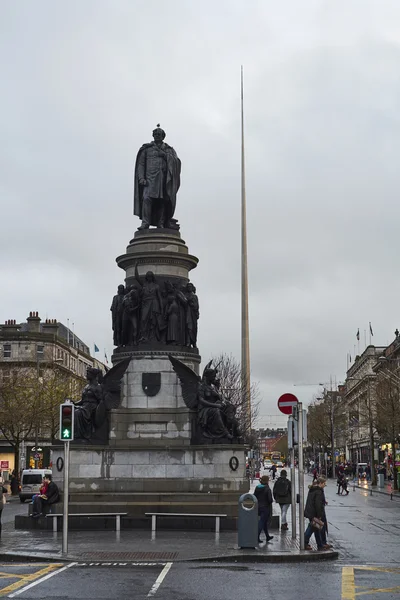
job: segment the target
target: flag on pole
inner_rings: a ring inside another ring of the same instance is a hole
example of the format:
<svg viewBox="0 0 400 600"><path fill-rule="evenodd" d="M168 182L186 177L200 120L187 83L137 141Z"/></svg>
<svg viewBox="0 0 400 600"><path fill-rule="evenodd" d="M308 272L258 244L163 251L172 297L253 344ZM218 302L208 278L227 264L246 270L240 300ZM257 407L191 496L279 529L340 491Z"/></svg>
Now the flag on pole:
<svg viewBox="0 0 400 600"><path fill-rule="evenodd" d="M95 343L94 345L94 351L95 353L99 352L99 349Z"/></svg>
<svg viewBox="0 0 400 600"><path fill-rule="evenodd" d="M104 350L104 356L105 362L108 366L108 360L106 352Z"/></svg>
<svg viewBox="0 0 400 600"><path fill-rule="evenodd" d="M360 336L359 327L357 331L356 337L358 341L360 340Z"/></svg>
<svg viewBox="0 0 400 600"><path fill-rule="evenodd" d="M371 336L375 335L373 333L373 332L371 324L371 322L369 322L369 327Z"/></svg>

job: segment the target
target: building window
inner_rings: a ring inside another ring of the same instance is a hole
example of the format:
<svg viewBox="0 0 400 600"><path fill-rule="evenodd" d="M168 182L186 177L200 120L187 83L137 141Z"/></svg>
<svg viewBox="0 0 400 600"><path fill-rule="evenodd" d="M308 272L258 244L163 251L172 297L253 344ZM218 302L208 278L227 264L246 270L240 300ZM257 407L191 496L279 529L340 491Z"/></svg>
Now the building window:
<svg viewBox="0 0 400 600"><path fill-rule="evenodd" d="M58 348L57 351L57 359L60 359L61 357L61 349Z"/></svg>
<svg viewBox="0 0 400 600"><path fill-rule="evenodd" d="M44 354L44 345L37 345L37 357L39 358L43 358Z"/></svg>
<svg viewBox="0 0 400 600"><path fill-rule="evenodd" d="M3 349L3 357L6 358L11 358L11 344L4 344Z"/></svg>

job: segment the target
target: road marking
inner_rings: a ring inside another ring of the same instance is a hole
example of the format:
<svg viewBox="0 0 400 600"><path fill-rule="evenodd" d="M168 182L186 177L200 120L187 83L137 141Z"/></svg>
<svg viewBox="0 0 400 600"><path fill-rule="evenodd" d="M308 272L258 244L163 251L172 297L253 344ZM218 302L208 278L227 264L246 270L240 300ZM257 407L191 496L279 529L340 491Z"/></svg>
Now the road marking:
<svg viewBox="0 0 400 600"><path fill-rule="evenodd" d="M369 588L365 591L356 593L356 596L369 595L376 593L391 593L395 592L396 593L400 591L400 586L395 586L397 587L389 588Z"/></svg>
<svg viewBox="0 0 400 600"><path fill-rule="evenodd" d="M1 565L4 566L10 566L14 567L19 566L32 567L43 566L45 567L33 573L27 573L23 574L19 573L4 573L1 578L18 579L20 580L4 588L0 589L0 597L19 588L28 582L32 581L37 578L63 565L60 563L41 565L27 564L11 565L10 563L7 565Z"/></svg>
<svg viewBox="0 0 400 600"><path fill-rule="evenodd" d="M342 572L342 600L355 600L355 590L354 571L354 567L343 567Z"/></svg>
<svg viewBox="0 0 400 600"><path fill-rule="evenodd" d="M168 562L165 566L156 580L150 591L147 596L150 597L155 595L158 589L172 566L173 562Z"/></svg>
<svg viewBox="0 0 400 600"><path fill-rule="evenodd" d="M73 562L59 569L54 570L54 565L50 565L47 569L42 570L46 571L53 570L42 577L23 587L17 591L13 593L8 596L9 598L13 598L33 587L64 571L69 568L70 568L77 563ZM16 582L20 585L23 582ZM5 592L7 588L5 588L2 592ZM39 571L38 575L41 573ZM15 585L17 584L12 584Z"/></svg>

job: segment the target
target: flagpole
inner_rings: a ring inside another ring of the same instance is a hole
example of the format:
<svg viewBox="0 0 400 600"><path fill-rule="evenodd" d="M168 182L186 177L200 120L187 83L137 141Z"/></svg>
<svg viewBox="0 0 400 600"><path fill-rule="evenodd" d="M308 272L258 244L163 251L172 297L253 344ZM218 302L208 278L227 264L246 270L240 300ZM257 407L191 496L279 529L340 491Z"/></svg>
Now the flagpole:
<svg viewBox="0 0 400 600"><path fill-rule="evenodd" d="M364 330L364 338L365 348L366 350L367 344L366 339L367 341L366 334L366 330Z"/></svg>
<svg viewBox="0 0 400 600"><path fill-rule="evenodd" d="M248 302L248 275L247 252L247 229L246 206L245 175L245 159L244 136L244 109L243 76L243 66L241 66L241 244L242 264L241 301L242 305L241 334L241 372L242 386L245 403L247 404L247 411L249 434L252 426L251 419L250 375L249 327Z"/></svg>

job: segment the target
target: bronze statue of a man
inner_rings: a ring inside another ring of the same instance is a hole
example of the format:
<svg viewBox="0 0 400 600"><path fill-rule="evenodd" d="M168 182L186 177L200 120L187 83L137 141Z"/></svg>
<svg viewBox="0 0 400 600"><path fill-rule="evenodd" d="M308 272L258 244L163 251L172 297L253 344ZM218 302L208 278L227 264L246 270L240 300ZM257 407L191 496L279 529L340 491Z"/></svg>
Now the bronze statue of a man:
<svg viewBox="0 0 400 600"><path fill-rule="evenodd" d="M171 220L175 212L176 198L180 185L181 162L173 148L164 142L166 132L158 126L153 132L154 141L143 145L138 152L135 166L134 183L134 214L142 218L142 223L138 229L147 229L151 225L161 228L171 227Z"/></svg>

